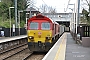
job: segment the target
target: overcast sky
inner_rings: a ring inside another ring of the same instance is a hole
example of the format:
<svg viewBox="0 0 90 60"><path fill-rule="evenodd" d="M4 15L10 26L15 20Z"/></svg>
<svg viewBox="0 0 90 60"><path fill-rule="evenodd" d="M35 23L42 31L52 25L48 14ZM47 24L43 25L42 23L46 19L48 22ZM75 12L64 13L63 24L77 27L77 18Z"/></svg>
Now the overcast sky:
<svg viewBox="0 0 90 60"><path fill-rule="evenodd" d="M64 12L64 9L66 9L67 6L69 1L69 4L73 4L76 3L76 0L70 0L70 3L69 0L35 0L36 1L36 5L37 7L40 7L40 5L45 4L49 6L52 6L53 8L56 8L57 11L58 13ZM69 8L74 8L74 6L73 5L69 5ZM72 12L70 9L67 10L67 12ZM80 7L80 11L82 8ZM43 2L43 1L45 1ZM81 3L82 4L82 2ZM45 2L45 3L44 3Z"/></svg>

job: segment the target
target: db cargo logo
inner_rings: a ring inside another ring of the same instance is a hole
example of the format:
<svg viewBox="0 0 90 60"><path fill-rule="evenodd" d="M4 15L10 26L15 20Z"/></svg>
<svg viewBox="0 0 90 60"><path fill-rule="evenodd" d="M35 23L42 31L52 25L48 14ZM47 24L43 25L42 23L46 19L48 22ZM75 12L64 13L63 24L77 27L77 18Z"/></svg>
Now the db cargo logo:
<svg viewBox="0 0 90 60"><path fill-rule="evenodd" d="M38 31L38 35L41 35L43 33L39 32Z"/></svg>

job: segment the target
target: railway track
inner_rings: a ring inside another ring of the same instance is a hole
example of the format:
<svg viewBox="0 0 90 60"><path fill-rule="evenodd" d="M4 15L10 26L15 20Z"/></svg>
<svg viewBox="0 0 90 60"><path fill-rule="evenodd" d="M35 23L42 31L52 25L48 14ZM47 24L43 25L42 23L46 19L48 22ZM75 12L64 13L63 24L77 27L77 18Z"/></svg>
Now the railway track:
<svg viewBox="0 0 90 60"><path fill-rule="evenodd" d="M25 45L27 45L27 43L23 44L22 44L15 46L11 47L11 48L0 51L0 55L9 51L16 49Z"/></svg>
<svg viewBox="0 0 90 60"><path fill-rule="evenodd" d="M17 46L7 50L0 52L0 60L5 60L13 56L14 55L15 55L20 52L26 49L27 49L27 44L23 44L18 46Z"/></svg>
<svg viewBox="0 0 90 60"><path fill-rule="evenodd" d="M25 60L31 55L32 55L33 52L30 52L28 48L24 50L19 52L19 53L16 54L11 57L10 57L4 60Z"/></svg>
<svg viewBox="0 0 90 60"><path fill-rule="evenodd" d="M42 60L46 53L33 53L33 54L29 56L26 60Z"/></svg>
<svg viewBox="0 0 90 60"><path fill-rule="evenodd" d="M29 50L27 44L24 44L17 46L7 50L0 52L0 60L40 60L44 57L45 53L44 54L38 53L39 54L36 53L32 54L34 53L29 51L31 50Z"/></svg>

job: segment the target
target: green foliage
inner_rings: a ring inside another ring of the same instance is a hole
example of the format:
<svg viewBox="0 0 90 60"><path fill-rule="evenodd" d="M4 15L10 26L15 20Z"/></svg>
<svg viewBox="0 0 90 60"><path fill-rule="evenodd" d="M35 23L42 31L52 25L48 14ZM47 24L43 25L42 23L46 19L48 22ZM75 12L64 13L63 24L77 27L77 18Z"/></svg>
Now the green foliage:
<svg viewBox="0 0 90 60"><path fill-rule="evenodd" d="M20 27L24 27L25 23L26 22L22 21L20 23Z"/></svg>
<svg viewBox="0 0 90 60"><path fill-rule="evenodd" d="M82 13L85 18L84 20L86 20L88 25L90 25L90 17L88 16L89 12L87 10L83 9L82 12Z"/></svg>
<svg viewBox="0 0 90 60"><path fill-rule="evenodd" d="M0 14L1 12L0 17L4 14L3 13L7 14L3 16L7 18L8 18L9 8L10 5L11 7L11 1L9 0L2 0L2 2L0 4Z"/></svg>
<svg viewBox="0 0 90 60"><path fill-rule="evenodd" d="M0 26L7 27L9 28L10 26L9 13L9 7L14 7L15 6L14 3L15 5L15 0L2 0L0 3ZM28 1L25 0L17 0L17 11L20 10L25 10L27 6L26 7L26 2ZM15 9L11 9L11 15L12 21L11 19L11 24L15 24ZM24 13L20 15L21 19L21 27L24 27L25 21L25 13Z"/></svg>
<svg viewBox="0 0 90 60"><path fill-rule="evenodd" d="M26 0L22 0L21 2L21 0L17 0L18 4L17 2L18 6L17 5L18 9L18 10L22 10L26 9Z"/></svg>
<svg viewBox="0 0 90 60"><path fill-rule="evenodd" d="M18 6L17 4L18 10L24 10L27 8L27 3L26 5L27 1L26 0L22 0L21 2L21 0L17 0L18 4L17 2ZM25 18L26 13L27 12L23 11L24 12L20 14L21 20L22 21L26 22L25 21L26 16Z"/></svg>
<svg viewBox="0 0 90 60"><path fill-rule="evenodd" d="M9 28L10 26L9 21L4 21L6 22L2 22L1 21L0 26L6 27L4 28Z"/></svg>

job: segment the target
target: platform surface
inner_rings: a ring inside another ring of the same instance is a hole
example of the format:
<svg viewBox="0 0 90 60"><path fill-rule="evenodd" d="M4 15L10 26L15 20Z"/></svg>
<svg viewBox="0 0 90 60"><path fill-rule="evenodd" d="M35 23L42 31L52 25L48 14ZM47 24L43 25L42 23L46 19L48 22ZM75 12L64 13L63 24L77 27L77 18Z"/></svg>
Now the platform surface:
<svg viewBox="0 0 90 60"><path fill-rule="evenodd" d="M74 41L70 33L67 33L67 40L66 49L65 60L90 60L90 47L83 47L82 45L78 44L75 43L75 39Z"/></svg>
<svg viewBox="0 0 90 60"><path fill-rule="evenodd" d="M83 47L82 45L78 44L75 43L75 39L74 41L70 33L69 32L65 32L58 40L54 45L45 56L42 60L90 60L90 47Z"/></svg>
<svg viewBox="0 0 90 60"><path fill-rule="evenodd" d="M9 37L1 37L0 39L0 43L6 42L18 39L25 38L28 36L26 35L19 35L21 36L17 36Z"/></svg>

